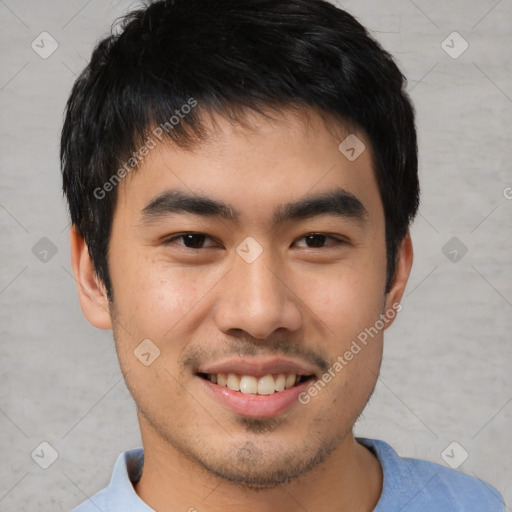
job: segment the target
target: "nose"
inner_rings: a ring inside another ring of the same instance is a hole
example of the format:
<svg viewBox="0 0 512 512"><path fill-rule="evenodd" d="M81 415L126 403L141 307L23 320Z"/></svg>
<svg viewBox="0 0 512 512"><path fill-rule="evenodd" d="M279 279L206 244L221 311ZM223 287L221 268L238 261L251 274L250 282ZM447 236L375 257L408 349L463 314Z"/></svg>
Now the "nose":
<svg viewBox="0 0 512 512"><path fill-rule="evenodd" d="M226 280L220 291L215 312L215 320L218 327L223 333L232 334L232 330L242 330L253 338L262 339L268 338L273 332L280 328L291 331L295 331L301 327L302 321L299 298L294 294L290 280L277 260L269 250L263 252L256 260L251 263L246 262L243 258L236 256L232 270L225 276Z"/></svg>

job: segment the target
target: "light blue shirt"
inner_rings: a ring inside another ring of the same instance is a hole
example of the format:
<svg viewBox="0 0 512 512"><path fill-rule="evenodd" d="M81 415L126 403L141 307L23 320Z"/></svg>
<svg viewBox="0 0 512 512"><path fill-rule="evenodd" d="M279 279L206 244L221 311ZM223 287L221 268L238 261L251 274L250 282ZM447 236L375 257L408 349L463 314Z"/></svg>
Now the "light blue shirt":
<svg viewBox="0 0 512 512"><path fill-rule="evenodd" d="M477 479L437 464L417 459L399 457L391 447L383 441L358 438L358 442L369 448L377 456L383 471L383 490L374 512L505 512L505 506L502 498L498 491L489 485ZM120 454L115 464L111 480L108 486L77 507L71 512L154 512L154 510L144 503L134 491L133 484L137 482L142 473L144 454L142 449L138 448Z"/></svg>

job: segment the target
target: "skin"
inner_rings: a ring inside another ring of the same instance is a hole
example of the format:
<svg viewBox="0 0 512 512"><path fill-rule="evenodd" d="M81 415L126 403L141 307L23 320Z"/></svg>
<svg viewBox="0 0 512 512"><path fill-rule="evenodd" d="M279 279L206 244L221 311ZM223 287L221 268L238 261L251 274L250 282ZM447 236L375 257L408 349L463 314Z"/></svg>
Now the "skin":
<svg viewBox="0 0 512 512"><path fill-rule="evenodd" d="M254 113L247 113L247 125L234 125L216 115L209 140L187 152L165 142L152 150L139 169L120 184L109 248L109 267L115 299L109 304L102 283L97 279L85 242L73 227L71 231L72 265L77 281L82 310L92 326L113 331L122 372L136 403L145 454L144 474L134 489L154 510L245 511L371 511L377 503L382 489L382 470L373 454L353 439L352 428L374 390L382 358L383 330L378 333L306 406L297 402L283 413L268 419L247 419L227 408L205 390L190 361L208 364L230 357L271 357L289 355L312 366L318 379L325 370L318 361L331 364L348 350L352 341L401 300L414 257L409 234L399 248L396 277L389 293L385 294L386 274L385 218L373 168L370 141L361 133L355 132L367 149L352 163L337 148L349 132L331 126L312 111L307 118L285 110L273 122ZM357 197L368 213L363 220L325 215L272 225L272 212L281 204L341 188ZM169 188L204 195L229 204L241 213L239 222L190 214L167 215L148 223L142 222L141 210L155 197ZM236 253L237 246L249 235L264 249L261 255L250 265ZM149 366L142 365L133 352L148 337L159 348L160 356ZM164 240L188 232L207 234L203 248L187 248L182 237L165 244ZM344 241L338 245L333 238L310 248L305 235L320 232Z"/></svg>

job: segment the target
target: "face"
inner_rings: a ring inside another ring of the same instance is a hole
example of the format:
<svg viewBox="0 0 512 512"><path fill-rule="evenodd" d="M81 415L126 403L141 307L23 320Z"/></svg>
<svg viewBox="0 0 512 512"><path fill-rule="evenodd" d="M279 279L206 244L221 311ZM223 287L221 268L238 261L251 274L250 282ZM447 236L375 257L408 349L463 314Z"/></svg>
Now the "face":
<svg viewBox="0 0 512 512"><path fill-rule="evenodd" d="M345 440L372 393L380 367L383 327L390 325L403 289L399 283L386 295L385 218L373 168L369 141L360 133L356 133L367 149L353 162L337 148L348 132L337 136L312 112L309 123L286 111L274 121L248 113L250 128L231 124L218 116L210 140L187 152L165 142L152 150L139 169L120 184L108 255L114 302L109 305L116 346L125 381L137 404L143 439L163 443L218 476L254 487L272 487L305 473L321 462Z"/></svg>

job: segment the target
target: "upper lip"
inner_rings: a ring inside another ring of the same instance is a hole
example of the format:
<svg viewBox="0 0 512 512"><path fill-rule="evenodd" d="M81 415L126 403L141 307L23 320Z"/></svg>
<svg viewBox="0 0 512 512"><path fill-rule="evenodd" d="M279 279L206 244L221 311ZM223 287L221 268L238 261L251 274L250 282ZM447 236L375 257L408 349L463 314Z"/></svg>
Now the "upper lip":
<svg viewBox="0 0 512 512"><path fill-rule="evenodd" d="M303 361L299 361L283 358L264 359L250 358L236 358L210 364L200 365L196 373L213 374L225 374L250 375L258 378L270 374L295 374L301 376L315 375L315 369L309 364Z"/></svg>

